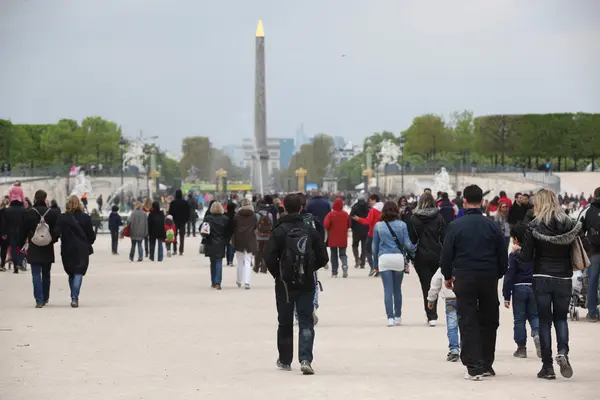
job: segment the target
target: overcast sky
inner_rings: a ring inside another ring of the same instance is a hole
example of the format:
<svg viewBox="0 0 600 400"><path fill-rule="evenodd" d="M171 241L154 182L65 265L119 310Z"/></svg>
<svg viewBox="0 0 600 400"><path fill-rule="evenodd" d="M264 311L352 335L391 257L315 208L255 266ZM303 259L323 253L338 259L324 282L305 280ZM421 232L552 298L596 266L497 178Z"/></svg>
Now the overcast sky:
<svg viewBox="0 0 600 400"><path fill-rule="evenodd" d="M211 0L0 0L0 118L9 118L16 123L52 123L61 118L79 119L95 114L121 124L127 136L133 137L142 129L147 136L159 135L158 144L179 153L184 136L207 135L218 146L241 142L240 138L253 136L254 38L257 20L263 18L266 38L268 136L292 138L301 122L307 134L322 132L358 141L373 132L383 130L399 132L407 127L414 116L425 113L446 113L467 108L478 114L577 111L600 112L600 1L594 0L369 0Z"/></svg>

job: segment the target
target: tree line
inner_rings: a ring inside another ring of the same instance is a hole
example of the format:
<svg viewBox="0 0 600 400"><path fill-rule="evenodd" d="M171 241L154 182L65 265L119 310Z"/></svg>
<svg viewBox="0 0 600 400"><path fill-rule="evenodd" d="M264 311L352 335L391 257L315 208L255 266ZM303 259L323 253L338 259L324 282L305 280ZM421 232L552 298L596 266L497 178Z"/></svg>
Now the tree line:
<svg viewBox="0 0 600 400"><path fill-rule="evenodd" d="M182 177L187 178L192 178L199 182L216 182L216 171L220 169L227 171L227 179L230 181L248 181L250 177L250 173L249 169L234 165L230 158L221 150L213 147L208 137L200 136L184 137L182 147L182 158L179 164L179 171Z"/></svg>

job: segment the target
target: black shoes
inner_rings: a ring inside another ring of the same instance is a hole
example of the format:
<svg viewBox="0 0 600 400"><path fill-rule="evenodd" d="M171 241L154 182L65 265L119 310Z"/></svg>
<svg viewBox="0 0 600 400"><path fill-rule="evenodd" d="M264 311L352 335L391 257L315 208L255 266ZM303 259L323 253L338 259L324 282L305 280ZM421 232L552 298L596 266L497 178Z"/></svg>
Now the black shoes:
<svg viewBox="0 0 600 400"><path fill-rule="evenodd" d="M539 373L538 371L537 377L541 379L553 380L556 379L556 375L552 366L547 367L543 366Z"/></svg>
<svg viewBox="0 0 600 400"><path fill-rule="evenodd" d="M309 361L301 361L301 370L304 376L305 375L314 375L315 372L314 371Z"/></svg>
<svg viewBox="0 0 600 400"><path fill-rule="evenodd" d="M291 371L291 365L289 364L285 364L281 363L279 359L278 359L276 363L278 369L282 370L283 371Z"/></svg>
<svg viewBox="0 0 600 400"><path fill-rule="evenodd" d="M517 358L527 358L527 352L526 347L520 345L514 353L513 356Z"/></svg>
<svg viewBox="0 0 600 400"><path fill-rule="evenodd" d="M71 305L72 308L78 308L78 300L72 300Z"/></svg>
<svg viewBox="0 0 600 400"><path fill-rule="evenodd" d="M450 362L456 362L460 360L460 355L457 353L452 351L448 353L447 357L447 361Z"/></svg>
<svg viewBox="0 0 600 400"><path fill-rule="evenodd" d="M566 378L571 378L573 375L573 370L571 366L567 355L560 354L556 356L556 361L560 368L560 372L563 377Z"/></svg>
<svg viewBox="0 0 600 400"><path fill-rule="evenodd" d="M484 377L492 377L496 376L496 374L493 368L491 366L486 368L483 374L481 375Z"/></svg>

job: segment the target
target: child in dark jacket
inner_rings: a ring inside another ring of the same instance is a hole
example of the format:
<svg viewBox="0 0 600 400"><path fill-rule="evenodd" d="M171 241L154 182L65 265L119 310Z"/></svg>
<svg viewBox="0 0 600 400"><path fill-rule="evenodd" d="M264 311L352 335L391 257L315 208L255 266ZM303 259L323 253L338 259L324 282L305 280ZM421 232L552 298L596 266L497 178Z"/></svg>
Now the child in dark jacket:
<svg viewBox="0 0 600 400"><path fill-rule="evenodd" d="M509 266L504 278L503 287L504 304L507 309L511 306L511 295L514 320L514 339L518 347L514 354L514 357L521 358L527 358L527 353L526 346L527 340L526 321L529 321L531 332L537 352L537 356L541 358L541 351L539 337L539 321L536 303L532 287L533 269L533 262L525 263L519 261L520 244L527 228L525 224L517 224L511 228L510 232L513 243L513 251L509 256Z"/></svg>
<svg viewBox="0 0 600 400"><path fill-rule="evenodd" d="M118 213L119 207L113 205L111 214L109 216L109 229L111 234L111 238L112 254L114 255L118 255L118 250L119 228L123 225L121 217Z"/></svg>

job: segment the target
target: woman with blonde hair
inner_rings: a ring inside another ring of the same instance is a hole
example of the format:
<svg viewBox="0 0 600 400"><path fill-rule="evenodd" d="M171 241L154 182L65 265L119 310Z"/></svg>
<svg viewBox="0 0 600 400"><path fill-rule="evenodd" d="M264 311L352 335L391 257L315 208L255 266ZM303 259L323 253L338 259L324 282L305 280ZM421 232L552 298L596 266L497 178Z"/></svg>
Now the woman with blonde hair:
<svg viewBox="0 0 600 400"><path fill-rule="evenodd" d="M574 374L568 358L569 348L568 342L569 336L567 319L572 291L572 279L573 269L571 257L571 246L581 232L581 223L575 221L568 216L561 207L556 196L551 190L541 189L535 196L535 218L529 224L524 236L520 254L520 262L534 262L532 287L537 305L539 317L539 335L543 366L537 377L544 379L556 379L552 357L551 328L553 323L556 332L558 353L556 359L563 377L569 378Z"/></svg>
<svg viewBox="0 0 600 400"><path fill-rule="evenodd" d="M59 227L61 234L61 255L63 266L69 277L69 284L71 291L71 306L76 309L79 304L79 295L83 277L86 273L89 265L89 257L93 252L93 244L96 238L93 228L90 216L83 212L83 207L80 200L77 196L70 196L67 202L65 212L59 217Z"/></svg>
<svg viewBox="0 0 600 400"><path fill-rule="evenodd" d="M220 202L216 201L210 206L210 214L207 214L203 223L209 223L209 234L202 233L205 252L205 256L210 258L211 283L211 287L221 291L222 271L222 265L225 254L225 249L228 242L227 229L229 222L229 218L224 215L224 209Z"/></svg>

